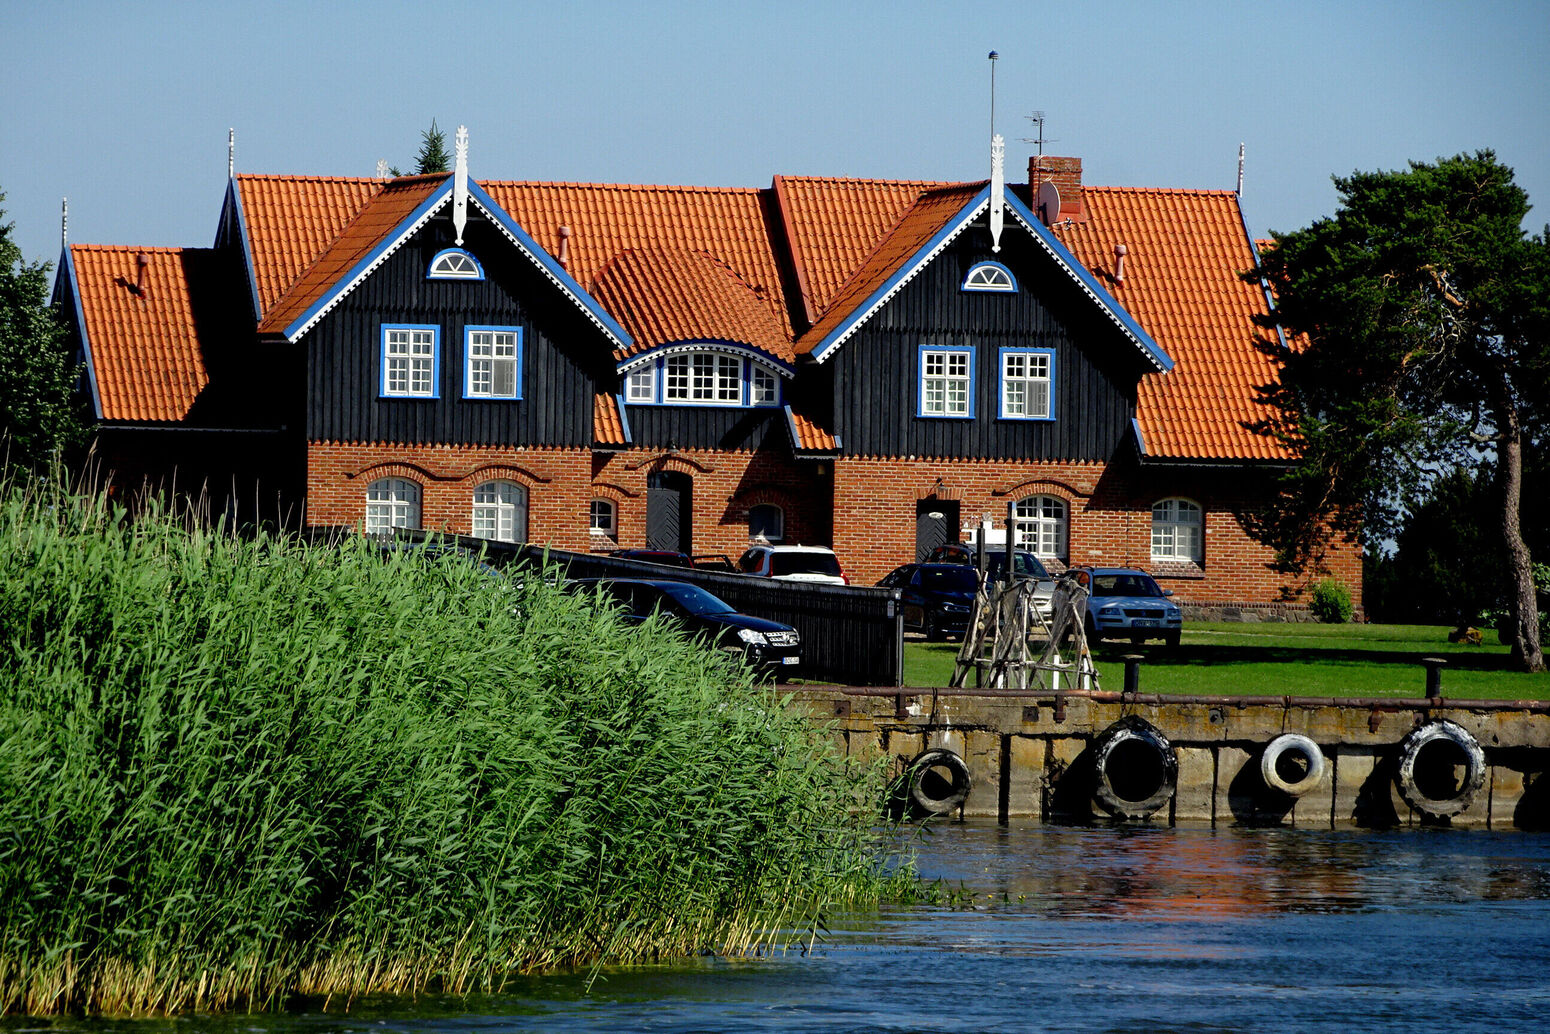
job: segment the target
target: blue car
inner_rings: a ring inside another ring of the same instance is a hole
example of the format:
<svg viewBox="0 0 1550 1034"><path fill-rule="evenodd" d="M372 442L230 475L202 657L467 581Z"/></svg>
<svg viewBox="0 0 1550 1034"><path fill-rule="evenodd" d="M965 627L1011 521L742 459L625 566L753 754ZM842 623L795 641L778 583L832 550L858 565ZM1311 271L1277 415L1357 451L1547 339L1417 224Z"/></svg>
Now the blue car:
<svg viewBox="0 0 1550 1034"><path fill-rule="evenodd" d="M978 574L975 568L959 564L905 564L884 577L877 585L901 590L901 609L905 630L922 632L928 641L936 641L949 636L962 636L970 619L978 583Z"/></svg>
<svg viewBox="0 0 1550 1034"><path fill-rule="evenodd" d="M1081 567L1074 569L1078 582L1088 589L1090 596L1087 606L1086 630L1089 643L1097 643L1106 638L1126 638L1137 644L1149 639L1162 639L1169 648L1179 646L1183 618L1181 608L1169 598L1173 591L1160 588L1154 579L1146 572L1131 568Z"/></svg>

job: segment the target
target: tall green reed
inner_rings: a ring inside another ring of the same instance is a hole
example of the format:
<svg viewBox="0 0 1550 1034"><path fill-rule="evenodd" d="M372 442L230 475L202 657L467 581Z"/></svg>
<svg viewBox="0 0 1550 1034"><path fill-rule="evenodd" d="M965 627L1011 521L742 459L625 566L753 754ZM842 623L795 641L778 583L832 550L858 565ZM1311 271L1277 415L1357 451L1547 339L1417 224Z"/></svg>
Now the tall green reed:
<svg viewBox="0 0 1550 1034"><path fill-rule="evenodd" d="M0 1012L149 1011L271 1005L293 994L345 996L371 991L493 988L510 972L553 965L756 948L835 902L867 902L878 895L873 774L853 771L731 659L686 641L657 620L631 629L613 609L557 590L543 578L493 579L476 565L413 551L385 554L366 540L320 549L281 537L234 538L153 511L133 521L101 500L12 487L0 496L0 929Z"/></svg>

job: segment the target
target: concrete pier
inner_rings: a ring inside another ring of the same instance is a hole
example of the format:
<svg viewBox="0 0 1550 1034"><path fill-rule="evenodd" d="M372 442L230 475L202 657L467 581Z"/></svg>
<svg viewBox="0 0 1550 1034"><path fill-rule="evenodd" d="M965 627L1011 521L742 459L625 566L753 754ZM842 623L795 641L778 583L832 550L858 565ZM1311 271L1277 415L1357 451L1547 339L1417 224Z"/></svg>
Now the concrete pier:
<svg viewBox="0 0 1550 1034"><path fill-rule="evenodd" d="M797 699L851 756L887 756L901 775L928 749L943 748L961 758L970 789L951 815L1069 822L1111 820L1114 814L1101 805L1094 749L1105 731L1127 716L1141 719L1161 734L1176 763L1175 789L1165 804L1140 821L1314 827L1446 826L1497 829L1550 829L1550 701L1324 700L1305 698L1219 698L1065 692L849 688L804 689ZM1451 722L1478 743L1483 762L1479 790L1460 789L1467 765L1461 751L1428 753L1431 783L1453 787L1434 794L1442 798L1458 789L1455 814L1437 815L1411 807L1402 791L1401 757L1408 734L1440 721ZM1296 797L1266 784L1260 765L1267 744L1288 732L1309 738L1324 757L1323 775ZM1105 764L1111 774L1129 764L1116 752ZM1144 767L1144 750L1133 764Z"/></svg>

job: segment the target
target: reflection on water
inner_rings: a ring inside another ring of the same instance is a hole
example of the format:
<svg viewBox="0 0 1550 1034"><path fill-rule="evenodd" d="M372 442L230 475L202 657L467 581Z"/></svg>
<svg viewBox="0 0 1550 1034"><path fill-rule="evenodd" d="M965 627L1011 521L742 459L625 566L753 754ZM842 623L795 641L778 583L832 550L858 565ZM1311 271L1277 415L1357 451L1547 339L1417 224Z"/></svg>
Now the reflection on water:
<svg viewBox="0 0 1550 1034"><path fill-rule="evenodd" d="M342 1011L131 1022L0 1020L0 1034L65 1030L107 1034L363 1034L367 1032L614 1031L794 1031L1261 1030L1296 1026L1366 1030L1544 1030L1550 1013L1550 836L1494 833L1013 827L942 824L913 840L922 872L962 891L968 906L903 908L838 919L814 951L748 960L700 958L665 965L523 978L495 997L366 1000Z"/></svg>

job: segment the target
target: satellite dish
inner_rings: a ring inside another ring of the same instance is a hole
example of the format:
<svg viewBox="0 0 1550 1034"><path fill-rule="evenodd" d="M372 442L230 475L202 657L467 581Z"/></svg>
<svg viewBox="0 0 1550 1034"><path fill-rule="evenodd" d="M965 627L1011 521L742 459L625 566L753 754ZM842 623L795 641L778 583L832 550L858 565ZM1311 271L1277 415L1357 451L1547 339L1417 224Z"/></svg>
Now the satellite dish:
<svg viewBox="0 0 1550 1034"><path fill-rule="evenodd" d="M1037 193L1037 207L1046 225L1053 225L1058 219L1061 204L1060 193L1054 182L1047 180L1040 184Z"/></svg>

